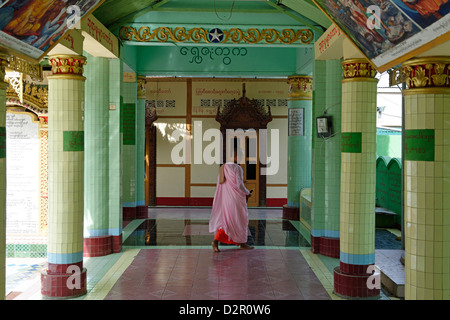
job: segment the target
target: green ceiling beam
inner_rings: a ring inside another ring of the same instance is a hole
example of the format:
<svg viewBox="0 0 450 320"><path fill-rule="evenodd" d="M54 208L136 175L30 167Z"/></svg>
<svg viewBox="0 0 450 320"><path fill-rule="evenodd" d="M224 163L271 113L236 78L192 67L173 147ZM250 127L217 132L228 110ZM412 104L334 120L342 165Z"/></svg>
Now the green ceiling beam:
<svg viewBox="0 0 450 320"><path fill-rule="evenodd" d="M133 20L146 13L157 9L162 6L171 1L172 0L156 0L146 7L142 9L127 15L118 20L111 24L105 26L111 31L119 27L123 24Z"/></svg>
<svg viewBox="0 0 450 320"><path fill-rule="evenodd" d="M306 17L309 19L314 21L322 26L327 29L332 23L328 17L313 3L307 0L279 0L280 4L281 4Z"/></svg>
<svg viewBox="0 0 450 320"><path fill-rule="evenodd" d="M120 0L106 0L103 4L94 11L94 16L106 26L111 24L125 16L126 16L156 3L159 0L144 0L140 1Z"/></svg>
<svg viewBox="0 0 450 320"><path fill-rule="evenodd" d="M185 13L190 12L208 12L213 13L214 9L208 8L180 8L167 7L163 8L159 8L153 11L162 12L181 12ZM231 11L233 12L246 13L253 13L270 14L279 13L279 11L274 9L243 9L235 8ZM214 11L220 12L230 12L230 9L224 8L215 8L217 9Z"/></svg>
<svg viewBox="0 0 450 320"><path fill-rule="evenodd" d="M323 33L323 29L314 25L311 24L307 19L303 19L303 18L285 9L277 4L270 1L267 1L266 3L277 9L280 12L292 18L293 19L298 21L303 25L307 26L312 30L319 33Z"/></svg>

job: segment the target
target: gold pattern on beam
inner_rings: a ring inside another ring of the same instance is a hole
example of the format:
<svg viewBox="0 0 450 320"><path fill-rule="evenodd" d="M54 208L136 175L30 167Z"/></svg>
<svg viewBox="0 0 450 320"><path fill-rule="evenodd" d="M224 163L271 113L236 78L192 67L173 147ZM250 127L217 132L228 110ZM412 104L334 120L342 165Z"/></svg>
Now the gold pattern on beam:
<svg viewBox="0 0 450 320"><path fill-rule="evenodd" d="M6 67L13 70L30 76L33 80L38 81L42 81L43 77L42 66L38 64L33 64L29 62L28 61L15 56L10 56L9 61Z"/></svg>
<svg viewBox="0 0 450 320"><path fill-rule="evenodd" d="M44 85L40 85L29 82L25 80L22 80L23 96L23 105L27 108L37 113L42 114L46 114L48 111L48 86ZM16 91L10 83L6 93L7 98L10 102L19 101L20 96L18 95Z"/></svg>
<svg viewBox="0 0 450 320"><path fill-rule="evenodd" d="M267 44L272 44L276 43L283 44L294 44L298 42L305 44L311 43L314 38L313 32L309 29L284 29L280 31L271 28L267 29L261 29L251 28L244 30L237 28L232 28L227 31L223 31L223 40L219 43L225 44L230 42L234 44L244 43L255 44L263 42ZM124 26L120 28L119 36L121 40L143 42L176 42L211 43L208 38L209 31L208 29L196 27L188 30L183 27L170 28L168 27L161 27L151 30L150 27L140 27L139 29L129 26Z"/></svg>

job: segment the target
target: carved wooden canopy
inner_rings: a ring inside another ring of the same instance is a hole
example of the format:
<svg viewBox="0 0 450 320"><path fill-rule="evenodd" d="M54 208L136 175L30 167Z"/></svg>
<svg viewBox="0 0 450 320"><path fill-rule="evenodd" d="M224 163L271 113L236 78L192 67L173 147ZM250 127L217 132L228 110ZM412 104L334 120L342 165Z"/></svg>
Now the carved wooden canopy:
<svg viewBox="0 0 450 320"><path fill-rule="evenodd" d="M232 100L225 106L221 110L220 106L217 110L216 119L221 125L221 130L230 129L247 129L251 128L256 129L263 129L267 128L267 124L272 120L270 105L267 110L258 103L256 99L248 99L246 96L245 84L243 84L243 95L241 98Z"/></svg>

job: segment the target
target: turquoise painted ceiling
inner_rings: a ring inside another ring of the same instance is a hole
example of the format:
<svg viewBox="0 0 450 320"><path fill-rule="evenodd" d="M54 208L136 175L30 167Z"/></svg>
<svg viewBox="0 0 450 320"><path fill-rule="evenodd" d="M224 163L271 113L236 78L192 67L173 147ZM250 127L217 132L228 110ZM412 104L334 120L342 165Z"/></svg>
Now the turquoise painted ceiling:
<svg viewBox="0 0 450 320"><path fill-rule="evenodd" d="M173 25L190 24L196 24L200 25L215 24L225 26L248 25L269 27L286 25L293 26L306 26L318 32L322 31L330 25L329 21L311 0L205 0L106 0L93 14L111 31L117 31L121 26L133 23L145 23Z"/></svg>
<svg viewBox="0 0 450 320"><path fill-rule="evenodd" d="M311 0L111 0L107 0L92 14L112 32L119 36L119 30L123 27L131 27L134 31L134 38L122 38L122 49L124 62L139 73L147 75L176 76L190 75L195 76L254 76L269 77L286 76L300 72L307 73L311 71L312 42L285 45L279 42L270 43L262 41L255 44L247 44L240 42L238 46L245 47L238 55L230 42L220 44L229 48L218 48L214 45L206 47L205 42L195 43L169 41L161 43L137 41L136 34L144 35L143 27L153 31L159 28L185 27L190 30L197 27L212 31L214 27L226 30L237 28L247 31L253 28L262 29L311 29L316 40L331 23ZM300 70L303 65L309 65L306 71Z"/></svg>

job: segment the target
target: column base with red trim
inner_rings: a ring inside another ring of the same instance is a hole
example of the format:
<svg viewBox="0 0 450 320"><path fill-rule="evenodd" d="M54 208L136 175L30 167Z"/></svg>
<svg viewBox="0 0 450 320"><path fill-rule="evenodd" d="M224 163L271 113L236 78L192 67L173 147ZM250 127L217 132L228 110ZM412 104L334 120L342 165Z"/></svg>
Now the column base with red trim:
<svg viewBox="0 0 450 320"><path fill-rule="evenodd" d="M344 263L341 261L339 267L335 267L334 272L334 293L341 297L349 299L378 299L380 296L380 274L375 271L368 273L372 265L356 265Z"/></svg>
<svg viewBox="0 0 450 320"><path fill-rule="evenodd" d="M136 219L136 207L123 207L123 220L132 220Z"/></svg>
<svg viewBox="0 0 450 320"><path fill-rule="evenodd" d="M319 237L315 237L311 234L311 251L315 254L319 254L330 257L335 258L339 258L340 256L340 239L338 238Z"/></svg>
<svg viewBox="0 0 450 320"><path fill-rule="evenodd" d="M71 264L58 264L48 263L48 269L41 271L41 294L44 299L68 299L78 297L87 293L87 272L86 268L83 268L83 263L81 260L80 262Z"/></svg>
<svg viewBox="0 0 450 320"><path fill-rule="evenodd" d="M106 236L100 236L96 237L84 238L83 249L83 257L95 257L104 256L112 253L112 236L108 235Z"/></svg>

